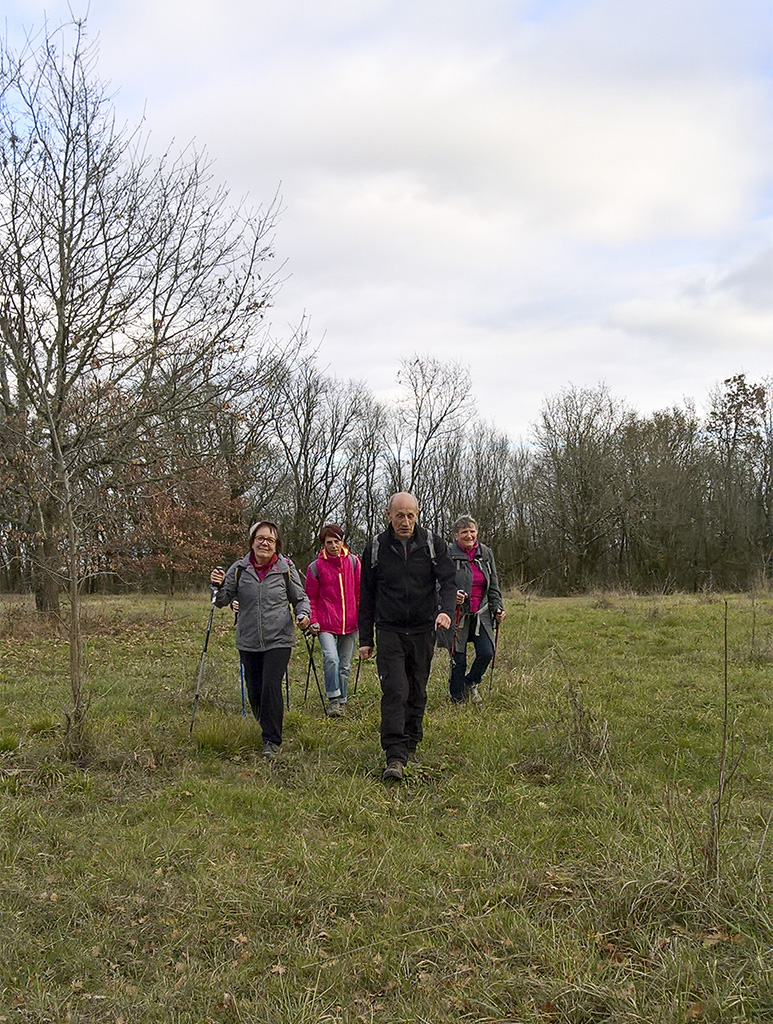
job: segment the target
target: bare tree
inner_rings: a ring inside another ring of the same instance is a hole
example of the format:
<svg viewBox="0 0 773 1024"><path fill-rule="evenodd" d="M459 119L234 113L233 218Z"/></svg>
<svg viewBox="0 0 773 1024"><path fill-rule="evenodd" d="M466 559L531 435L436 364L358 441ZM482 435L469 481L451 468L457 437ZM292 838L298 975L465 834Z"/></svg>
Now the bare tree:
<svg viewBox="0 0 773 1024"><path fill-rule="evenodd" d="M616 535L616 571L620 582L650 590L668 591L677 586L694 588L699 585L701 555L705 542L705 506L707 486L706 461L702 445L699 419L692 405L657 411L649 417L630 416L619 433L621 490L628 498L621 506Z"/></svg>
<svg viewBox="0 0 773 1024"><path fill-rule="evenodd" d="M744 374L739 374L725 380L711 392L706 434L712 465L708 508L711 524L711 542L710 563L723 585L747 586L758 570L760 555L766 562L769 550L767 540L770 511L770 442L767 423L769 415L769 384L748 382Z"/></svg>
<svg viewBox="0 0 773 1024"><path fill-rule="evenodd" d="M0 100L0 386L4 439L12 450L11 460L35 483L27 488L30 530L42 610L58 611L58 580L66 582L69 594L70 673L72 685L71 740L74 751L83 744L86 703L83 695L79 617L86 482L95 459L126 458L127 438L150 438L158 423L201 406L203 386L208 400L217 404L250 384L259 385L260 371L249 366L270 292L270 281L261 278L272 252L270 236L277 206L255 213L229 207L226 191L213 187L206 162L193 151L152 161L144 152L141 135L117 128L109 96L94 74L95 56L81 24L74 24L18 55L4 48Z"/></svg>
<svg viewBox="0 0 773 1024"><path fill-rule="evenodd" d="M403 392L394 409L393 431L390 440L387 470L390 491L408 490L420 496L420 505L429 495L429 487L423 488L422 474L432 454L442 450L460 426L464 426L474 412L469 371L458 363L450 362L445 363L433 358L422 358L417 357L402 360L397 380Z"/></svg>
<svg viewBox="0 0 773 1024"><path fill-rule="evenodd" d="M366 395L361 385L327 376L317 366L313 356L309 356L284 376L273 389L270 432L277 464L283 466L288 485L285 491L283 519L288 549L300 560L314 553L316 533L322 522L334 515L339 518L344 511L348 458L361 414L366 404ZM301 348L309 347L305 339Z"/></svg>
<svg viewBox="0 0 773 1024"><path fill-rule="evenodd" d="M358 413L346 446L341 513L341 523L358 551L367 539L383 528L383 517L388 498L387 489L382 472L388 434L389 413L366 389L359 387Z"/></svg>
<svg viewBox="0 0 773 1024"><path fill-rule="evenodd" d="M568 587L575 588L603 580L607 557L619 517L621 503L627 500L619 473L618 436L628 414L622 404L612 399L603 384L591 389L570 387L545 402L536 431L536 446L538 461L537 503L544 518L552 527L553 539L549 546L558 554Z"/></svg>

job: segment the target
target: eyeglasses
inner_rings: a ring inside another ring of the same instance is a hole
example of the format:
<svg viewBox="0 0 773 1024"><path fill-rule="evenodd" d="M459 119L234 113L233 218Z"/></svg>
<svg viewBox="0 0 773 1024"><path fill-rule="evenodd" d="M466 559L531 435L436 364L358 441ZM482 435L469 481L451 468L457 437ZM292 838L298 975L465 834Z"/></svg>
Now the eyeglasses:
<svg viewBox="0 0 773 1024"><path fill-rule="evenodd" d="M276 544L276 538L272 536L266 535L257 535L253 538L253 542L256 542L262 545L270 546Z"/></svg>

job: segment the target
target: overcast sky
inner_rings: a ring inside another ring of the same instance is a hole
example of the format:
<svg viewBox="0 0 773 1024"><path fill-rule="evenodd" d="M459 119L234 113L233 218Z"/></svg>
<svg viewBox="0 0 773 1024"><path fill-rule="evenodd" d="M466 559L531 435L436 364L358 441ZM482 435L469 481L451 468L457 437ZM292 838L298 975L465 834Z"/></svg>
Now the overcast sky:
<svg viewBox="0 0 773 1024"><path fill-rule="evenodd" d="M275 337L288 337L306 313L321 363L339 376L364 379L382 399L393 395L399 358L419 353L469 365L479 414L516 438L527 437L544 400L569 384L589 387L601 382L644 414L692 398L701 409L712 386L734 373L773 377L773 102L773 8L767 0L137 0L70 1L100 45L99 74L116 88L119 117L133 124L144 116L154 153L193 140L215 160L214 171L236 197L266 205L279 189L284 210L276 231L276 252L287 262L272 316ZM67 3L5 0L2 14L8 34L68 20Z"/></svg>

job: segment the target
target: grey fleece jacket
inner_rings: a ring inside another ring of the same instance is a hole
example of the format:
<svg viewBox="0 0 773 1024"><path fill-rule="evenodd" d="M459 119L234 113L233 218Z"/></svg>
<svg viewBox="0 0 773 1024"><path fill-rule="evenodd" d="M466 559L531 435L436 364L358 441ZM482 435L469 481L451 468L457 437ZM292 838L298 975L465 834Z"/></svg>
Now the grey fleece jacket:
<svg viewBox="0 0 773 1024"><path fill-rule="evenodd" d="M247 554L228 568L224 582L217 593L215 603L219 608L236 599L240 602L236 630L236 647L240 650L259 652L274 648L290 648L296 644L295 624L288 605L292 604L297 619L310 614L310 606L298 572L294 565L281 554L264 579L259 580Z"/></svg>
<svg viewBox="0 0 773 1024"><path fill-rule="evenodd" d="M460 608L460 616L456 630L456 649L461 651L471 638L470 629L483 629L493 643L495 631L495 613L504 607L494 556L490 548L479 542L475 560L486 580L486 587L480 607L475 616L470 616L469 599ZM449 545L449 554L456 567L456 588L470 594L472 589L472 574L467 553L455 541ZM438 645L452 650L455 628L452 614L452 628L447 631L438 631Z"/></svg>

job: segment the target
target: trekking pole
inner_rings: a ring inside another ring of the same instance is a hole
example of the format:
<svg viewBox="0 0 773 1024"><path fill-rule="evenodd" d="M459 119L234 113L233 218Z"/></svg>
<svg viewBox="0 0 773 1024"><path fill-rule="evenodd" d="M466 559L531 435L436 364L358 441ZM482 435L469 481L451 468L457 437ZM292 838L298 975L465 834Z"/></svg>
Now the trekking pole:
<svg viewBox="0 0 773 1024"><path fill-rule="evenodd" d="M452 645L449 651L449 670L448 668L449 688L451 688L454 669L454 659L456 651L458 636L459 625L461 614L461 606L457 604L455 612L455 618Z"/></svg>
<svg viewBox="0 0 773 1024"><path fill-rule="evenodd" d="M313 644L315 636L314 633L310 642L307 635L304 634L309 652L309 671L313 672L318 692L324 713L327 715L327 708L324 694L321 687L315 663L313 659ZM307 685L308 683L308 672L307 674Z"/></svg>
<svg viewBox="0 0 773 1024"><path fill-rule="evenodd" d="M240 674L241 696L241 713L244 718L246 716L245 685L244 670L243 662L240 655ZM235 611L234 616L234 627L236 627L238 620L238 611Z"/></svg>
<svg viewBox="0 0 773 1024"><path fill-rule="evenodd" d="M312 634L310 643L307 636L303 635L306 641L307 651L309 655L309 662L307 668L307 673L304 694L304 704L306 703L308 694L312 665L313 651L314 641L316 637L316 634Z"/></svg>
<svg viewBox="0 0 773 1024"><path fill-rule="evenodd" d="M453 640L451 652L452 660L456 652L456 648L458 637L458 632L461 613L461 605L457 604L456 608Z"/></svg>
<svg viewBox="0 0 773 1024"><path fill-rule="evenodd" d="M206 658L207 649L211 631L217 594L219 588L214 584L210 584L211 591L210 610L203 648L200 663L189 731L189 735L192 734L199 698ZM217 568L222 570L222 566Z"/></svg>
<svg viewBox="0 0 773 1024"><path fill-rule="evenodd" d="M358 661L354 684L352 692L352 696L356 696L357 692L358 684L362 662L363 659L358 657Z"/></svg>
<svg viewBox="0 0 773 1024"><path fill-rule="evenodd" d="M498 643L498 638L500 623L498 619L496 619L495 624L494 649L491 665L491 669L489 681L489 693L491 693L493 685L493 679Z"/></svg>

